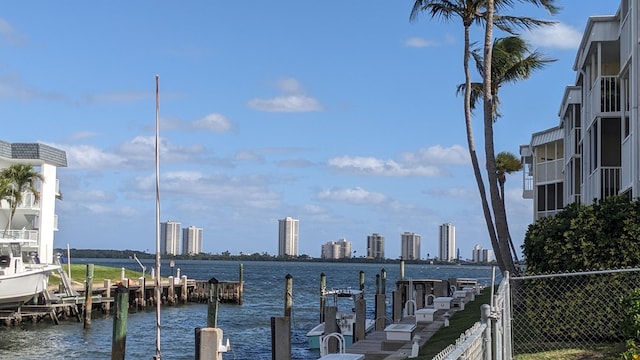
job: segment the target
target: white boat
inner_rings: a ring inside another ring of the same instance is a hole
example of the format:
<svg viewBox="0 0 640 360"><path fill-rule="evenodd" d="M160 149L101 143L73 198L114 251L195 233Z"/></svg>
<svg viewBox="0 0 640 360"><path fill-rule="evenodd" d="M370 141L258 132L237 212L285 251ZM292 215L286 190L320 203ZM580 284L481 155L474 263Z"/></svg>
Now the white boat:
<svg viewBox="0 0 640 360"><path fill-rule="evenodd" d="M39 264L37 258L24 249L21 243L16 241L1 239L0 242L0 309L7 309L11 308L15 309L32 299L47 289L49 275L60 268L60 265L44 264Z"/></svg>
<svg viewBox="0 0 640 360"><path fill-rule="evenodd" d="M344 338L346 348L353 343L353 334L356 322L355 301L362 296L362 291L358 290L352 290L350 287L345 289L336 289L325 291L323 295L326 299L331 299L333 304L326 303L326 306L337 306L336 319L340 332ZM314 327L306 334L308 341L308 345L310 349L319 349L321 344L321 340L325 332L325 323L323 322ZM375 325L375 320L371 319L365 319L365 333L371 332ZM349 300L346 308L338 302L342 299Z"/></svg>

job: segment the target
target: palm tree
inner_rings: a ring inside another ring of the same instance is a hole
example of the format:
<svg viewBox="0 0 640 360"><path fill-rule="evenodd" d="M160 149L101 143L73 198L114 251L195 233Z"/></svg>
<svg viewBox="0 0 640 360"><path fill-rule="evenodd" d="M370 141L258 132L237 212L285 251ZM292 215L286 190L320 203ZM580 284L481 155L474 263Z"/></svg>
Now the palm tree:
<svg viewBox="0 0 640 360"><path fill-rule="evenodd" d="M9 230L18 205L23 201L23 192L30 191L34 196L37 203L39 200L39 192L36 186L38 180L44 182L44 176L33 169L33 165L13 164L7 168L0 170L0 183L5 184L6 188L4 190L4 199L8 201L10 206L10 215L5 230L5 234Z"/></svg>
<svg viewBox="0 0 640 360"><path fill-rule="evenodd" d="M447 20L457 17L461 19L464 27L464 46L463 65L465 77L464 104L465 121L468 147L473 168L481 199L484 216L491 241L500 270L514 272L515 268L510 256L505 257L506 263L503 259L504 255L510 252L508 246L504 249L500 245L499 239L504 237L505 230L500 228L503 222L497 219L494 226L493 216L489 207L484 183L478 162L472 128L471 99L471 78L469 70L470 44L470 28L473 23L483 24L486 20L486 39L491 39L494 20L494 8L498 10L496 17L495 24L498 28L509 33L514 33L514 28L521 28L528 29L554 23L525 17L501 16L499 12L514 5L514 0L460 0L416 0L410 15L410 21L414 21L420 12L428 12L432 18L438 17ZM555 13L558 9L554 4L555 0L520 0L528 3L546 8L550 13ZM485 152L493 149L493 128L485 131ZM495 168L495 160L492 153L487 162L487 172ZM491 55L489 51L486 64L489 70L485 73L491 73ZM491 88L491 78L486 76L487 88ZM485 48L490 47L490 41L485 40ZM486 94L485 101L490 102L489 94ZM487 136L491 136L490 144L487 144ZM499 238L497 233L504 235ZM485 129L487 125L485 121Z"/></svg>
<svg viewBox="0 0 640 360"><path fill-rule="evenodd" d="M491 70L491 90L489 96L491 100L488 112L488 118L485 126L492 130L493 123L501 116L499 111L500 105L499 90L503 84L517 82L529 78L533 71L544 68L549 63L556 60L546 58L539 52L530 50L528 44L519 37L515 36L508 37L495 39L491 48L492 63ZM504 188L499 188L500 192L492 192L493 195L498 194L501 201L495 201L492 197L492 206L497 222L504 217L504 234L502 239L508 239L508 243L512 252L509 256L517 259L517 252L514 247L508 228L504 203ZM473 82L471 86L471 109L474 110L477 103L484 94L485 83ZM471 55L475 61L478 72L485 80L485 64L484 58L477 49L471 50ZM494 180L490 179L489 184L503 185L500 166L497 156L494 161L498 178ZM488 163L490 162L494 151L485 149ZM466 84L460 84L457 88L458 95L466 89ZM515 161L520 162L516 157Z"/></svg>
<svg viewBox="0 0 640 360"><path fill-rule="evenodd" d="M534 70L540 70L550 63L556 61L556 59L547 58L541 53L537 51L532 51L524 40L517 36L511 36L503 38L496 38L493 43L492 50L492 60L491 75L492 83L491 88L492 108L491 110L494 122L501 116L500 109L501 102L498 94L501 87L507 83L513 83L528 79ZM472 112L475 108L477 103L483 95L484 89L483 83L479 82L471 82L471 105ZM483 56L479 53L478 49L472 49L470 53L476 63L477 71L484 80L484 65ZM457 94L463 93L467 84L459 84L456 90Z"/></svg>
<svg viewBox="0 0 640 360"><path fill-rule="evenodd" d="M504 150L496 155L496 171L499 184L501 198L503 207L506 209L505 204L505 191L506 175L523 170L523 165L520 160L513 154ZM509 236L509 244L514 257L516 261L518 260L517 253L508 229L508 223L507 225L507 232Z"/></svg>

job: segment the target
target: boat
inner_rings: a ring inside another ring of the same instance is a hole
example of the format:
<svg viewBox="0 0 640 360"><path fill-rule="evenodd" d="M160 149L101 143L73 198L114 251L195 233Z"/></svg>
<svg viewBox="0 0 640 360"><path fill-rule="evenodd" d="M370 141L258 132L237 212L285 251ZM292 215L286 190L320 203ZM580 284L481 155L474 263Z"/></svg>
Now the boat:
<svg viewBox="0 0 640 360"><path fill-rule="evenodd" d="M36 253L28 250L32 247L18 241L5 239L0 239L0 309L16 309L25 303L47 290L49 276L51 273L60 269L60 265L48 264L40 264Z"/></svg>
<svg viewBox="0 0 640 360"><path fill-rule="evenodd" d="M349 288L343 289L335 289L324 291L322 295L325 299L331 299L334 304L326 303L326 306L337 306L336 319L339 331L344 338L344 346L347 347L353 343L353 334L356 322L355 301L363 296L362 290L356 290ZM322 341L322 337L325 335L325 323L323 322L314 327L306 334L308 341L308 345L310 349L319 349ZM375 325L375 320L366 318L365 321L365 333L372 331ZM339 300L349 300L347 306Z"/></svg>

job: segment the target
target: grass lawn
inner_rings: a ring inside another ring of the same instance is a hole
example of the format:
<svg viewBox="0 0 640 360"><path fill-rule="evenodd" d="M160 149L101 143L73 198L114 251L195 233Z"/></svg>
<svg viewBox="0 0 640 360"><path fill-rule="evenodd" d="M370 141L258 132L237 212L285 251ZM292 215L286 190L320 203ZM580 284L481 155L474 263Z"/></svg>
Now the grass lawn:
<svg viewBox="0 0 640 360"><path fill-rule="evenodd" d="M93 284L103 284L103 279L110 279L112 283L114 283L121 280L121 268L117 268L97 265L94 265L94 269ZM71 271L72 281L74 281L76 285L83 285L86 279L87 265L83 264L71 264ZM133 280L137 280L142 275L141 271L134 271L125 269L125 277ZM56 273L51 273L49 280L49 285L57 287L60 282L60 276ZM66 273L67 270L67 264L63 264L62 266ZM149 274L145 274L145 278L149 279L151 278Z"/></svg>
<svg viewBox="0 0 640 360"><path fill-rule="evenodd" d="M440 352L450 345L455 343L461 334L468 329L475 323L480 321L481 315L480 309L481 305L490 303L491 292L489 288L485 288L481 295L476 296L475 300L466 304L464 310L456 312L450 319L450 327L443 327L434 334L425 344L421 349L418 359L431 359Z"/></svg>
<svg viewBox="0 0 640 360"><path fill-rule="evenodd" d="M420 349L420 356L416 359L429 360L450 345L455 343L461 334L472 326L481 319L480 307L484 304L489 304L491 295L490 289L486 288L481 295L477 296L474 301L465 304L465 310L456 312L451 318L449 327L443 327L435 333L433 337L426 342L424 346ZM515 360L608 360L619 359L619 355L624 349L624 344L609 344L596 347L594 350L571 349L567 349L529 354L516 355Z"/></svg>

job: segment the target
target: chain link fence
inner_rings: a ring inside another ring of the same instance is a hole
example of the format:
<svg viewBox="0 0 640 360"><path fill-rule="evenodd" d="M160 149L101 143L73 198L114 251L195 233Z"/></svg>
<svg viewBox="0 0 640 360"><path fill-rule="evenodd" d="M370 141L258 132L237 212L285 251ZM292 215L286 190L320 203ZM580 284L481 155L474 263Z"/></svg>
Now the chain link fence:
<svg viewBox="0 0 640 360"><path fill-rule="evenodd" d="M624 342L621 327L625 314L622 300L632 294L633 290L640 288L640 269L627 269L534 275L511 278L512 325L513 349L514 355L537 353L565 349L596 350L604 345L609 345Z"/></svg>
<svg viewBox="0 0 640 360"><path fill-rule="evenodd" d="M622 324L626 315L623 300L631 296L634 290L640 289L640 268L628 269L576 272L521 276L511 278L506 274L493 297L491 306L485 304L481 320L468 330L453 344L433 358L440 360L477 359L512 360L518 355L533 354L568 349L594 351L616 344L623 344L625 339L622 333Z"/></svg>

